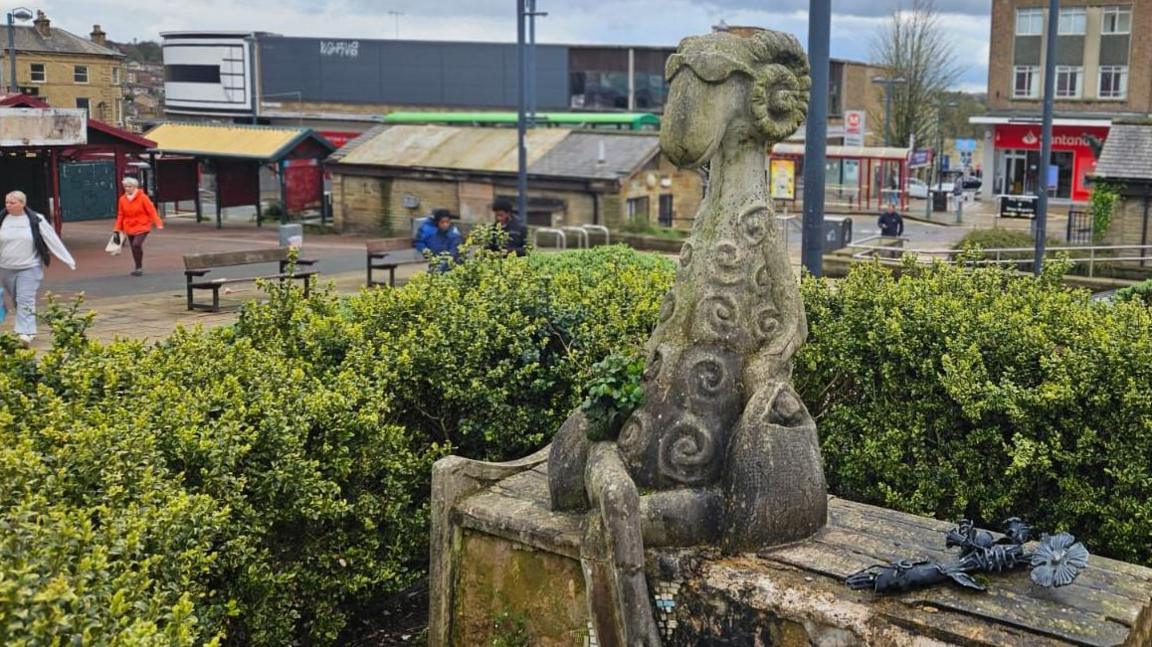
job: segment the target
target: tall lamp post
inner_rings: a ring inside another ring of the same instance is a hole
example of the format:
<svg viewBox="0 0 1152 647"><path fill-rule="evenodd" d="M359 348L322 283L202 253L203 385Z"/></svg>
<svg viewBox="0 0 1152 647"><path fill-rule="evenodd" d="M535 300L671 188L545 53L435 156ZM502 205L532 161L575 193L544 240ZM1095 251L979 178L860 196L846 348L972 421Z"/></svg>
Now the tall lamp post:
<svg viewBox="0 0 1152 647"><path fill-rule="evenodd" d="M952 101L939 101L936 105L936 145L935 157L932 169L935 173L937 186L936 193L942 193L943 173L942 165L943 161L943 113L945 109L958 106L958 102ZM930 220L935 199L930 190L926 204L926 212L925 217ZM946 198L945 200L945 211L946 209Z"/></svg>
<svg viewBox="0 0 1152 647"><path fill-rule="evenodd" d="M811 89L805 127L804 177L802 235L802 265L815 277L822 277L822 264L824 237L825 170L827 135L827 110L829 90L829 69L831 0L809 0L809 32L808 43L811 79Z"/></svg>
<svg viewBox="0 0 1152 647"><path fill-rule="evenodd" d="M881 76L875 76L872 80L873 84L884 85L885 100L884 123L884 147L890 147L890 119L892 95L893 86L904 84L908 81L903 77L898 76L892 78Z"/></svg>
<svg viewBox="0 0 1152 647"><path fill-rule="evenodd" d="M1037 209L1035 225L1034 271L1037 276L1042 272L1045 252L1048 203L1048 174L1051 157L1052 131L1054 106L1056 39L1058 28L1059 0L1049 0L1047 21L1044 80L1043 91L1042 133L1040 167L1040 180L1037 192Z"/></svg>
<svg viewBox="0 0 1152 647"><path fill-rule="evenodd" d="M34 17L31 11L22 7L11 10L7 14L8 48L10 67L10 73L9 88L12 93L18 93L19 91L16 74L16 54L14 32L14 20L27 21Z"/></svg>

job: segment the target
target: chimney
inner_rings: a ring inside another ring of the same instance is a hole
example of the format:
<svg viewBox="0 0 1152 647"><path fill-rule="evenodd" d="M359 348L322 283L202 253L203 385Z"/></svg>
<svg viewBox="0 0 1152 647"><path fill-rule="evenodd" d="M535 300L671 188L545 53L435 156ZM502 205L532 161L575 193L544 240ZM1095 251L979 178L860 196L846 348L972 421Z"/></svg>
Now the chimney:
<svg viewBox="0 0 1152 647"><path fill-rule="evenodd" d="M90 34L90 40L95 44L101 46L107 46L107 41L106 34L97 23Z"/></svg>
<svg viewBox="0 0 1152 647"><path fill-rule="evenodd" d="M51 35L50 21L46 15L42 10L37 10L37 15L34 24L36 31L43 37L50 37Z"/></svg>

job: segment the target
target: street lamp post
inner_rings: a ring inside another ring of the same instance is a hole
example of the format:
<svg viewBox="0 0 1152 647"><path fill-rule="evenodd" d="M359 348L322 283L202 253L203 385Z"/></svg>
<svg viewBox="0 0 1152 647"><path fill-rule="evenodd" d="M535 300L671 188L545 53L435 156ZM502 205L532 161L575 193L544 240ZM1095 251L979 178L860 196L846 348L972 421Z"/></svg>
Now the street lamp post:
<svg viewBox="0 0 1152 647"><path fill-rule="evenodd" d="M904 77L893 77L875 76L872 80L873 84L883 85L885 93L884 132L884 147L890 146L890 119L892 95L892 90L893 86L903 84L907 82Z"/></svg>
<svg viewBox="0 0 1152 647"><path fill-rule="evenodd" d="M1035 223L1034 270L1035 275L1041 275L1045 253L1048 203L1048 173L1051 160L1053 115L1054 109L1056 38L1058 31L1059 0L1049 0L1047 20L1044 81L1043 91L1042 132L1040 168L1040 179L1037 195L1037 211Z"/></svg>
<svg viewBox="0 0 1152 647"><path fill-rule="evenodd" d="M11 10L7 14L8 48L10 67L10 73L9 88L12 93L18 93L19 91L16 74L16 54L14 34L14 20L26 21L32 19L33 15L31 11L22 7Z"/></svg>
<svg viewBox="0 0 1152 647"><path fill-rule="evenodd" d="M822 267L824 232L825 170L827 136L827 108L828 104L831 0L809 0L809 57L811 73L811 89L805 127L804 173L802 244L802 265L815 277L822 277Z"/></svg>

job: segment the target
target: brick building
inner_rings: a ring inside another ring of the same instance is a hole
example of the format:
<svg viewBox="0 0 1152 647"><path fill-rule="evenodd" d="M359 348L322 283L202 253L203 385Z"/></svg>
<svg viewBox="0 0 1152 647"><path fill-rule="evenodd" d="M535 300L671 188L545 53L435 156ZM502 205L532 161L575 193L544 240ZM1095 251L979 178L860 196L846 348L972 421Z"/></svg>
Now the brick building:
<svg viewBox="0 0 1152 647"><path fill-rule="evenodd" d="M124 55L108 46L105 32L96 24L88 40L53 26L43 11L39 11L31 26L14 25L17 84L22 94L37 97L54 107L87 109L91 118L122 127L124 121L123 91ZM5 88L9 83L9 55L6 46L1 61ZM0 43L8 43L7 26L0 26Z"/></svg>
<svg viewBox="0 0 1152 647"><path fill-rule="evenodd" d="M326 165L332 176L332 217L339 230L394 233L408 231L411 218L424 216L436 208L448 208L464 222L487 222L491 220L490 205L497 198L516 196L517 136L515 129L398 125L375 128L336 152ZM529 182L527 223L532 226L604 225L614 229L632 220L685 229L691 225L703 194L701 177L694 171L679 171L661 157L656 134L600 131L588 132L563 129L537 129L528 132Z"/></svg>
<svg viewBox="0 0 1152 647"><path fill-rule="evenodd" d="M986 198L998 193L1019 194L1036 192L1043 176L1054 186L1053 198L1081 202L1091 196L1087 179L1094 170L1100 143L1107 139L1112 121L1152 114L1152 0L1117 1L1069 0L1061 3L1056 40L1056 77L1052 167L1041 174L1039 156L1047 16L1044 0L993 0L988 88L988 115L972 118L973 123L985 125L984 152L985 183L983 188Z"/></svg>

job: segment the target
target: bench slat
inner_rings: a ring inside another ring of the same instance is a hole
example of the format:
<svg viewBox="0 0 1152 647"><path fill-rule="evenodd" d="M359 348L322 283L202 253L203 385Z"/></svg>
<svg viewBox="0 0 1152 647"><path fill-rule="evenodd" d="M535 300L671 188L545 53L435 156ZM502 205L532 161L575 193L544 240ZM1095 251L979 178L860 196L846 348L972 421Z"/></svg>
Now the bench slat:
<svg viewBox="0 0 1152 647"><path fill-rule="evenodd" d="M294 274L281 274L251 277L225 278L213 279L191 283L191 287L199 289L205 289L220 285L227 284L245 282L253 282L259 280L272 280L292 278L304 278L316 275L318 272L299 272Z"/></svg>
<svg viewBox="0 0 1152 647"><path fill-rule="evenodd" d="M384 239L372 239L365 241L367 253L373 253L395 251L412 248L413 244L412 240L407 238L388 238Z"/></svg>
<svg viewBox="0 0 1152 647"><path fill-rule="evenodd" d="M190 254L183 256L186 269L208 269L218 267L251 264L277 262L287 260L289 248L267 248L269 249L235 251L231 252Z"/></svg>

